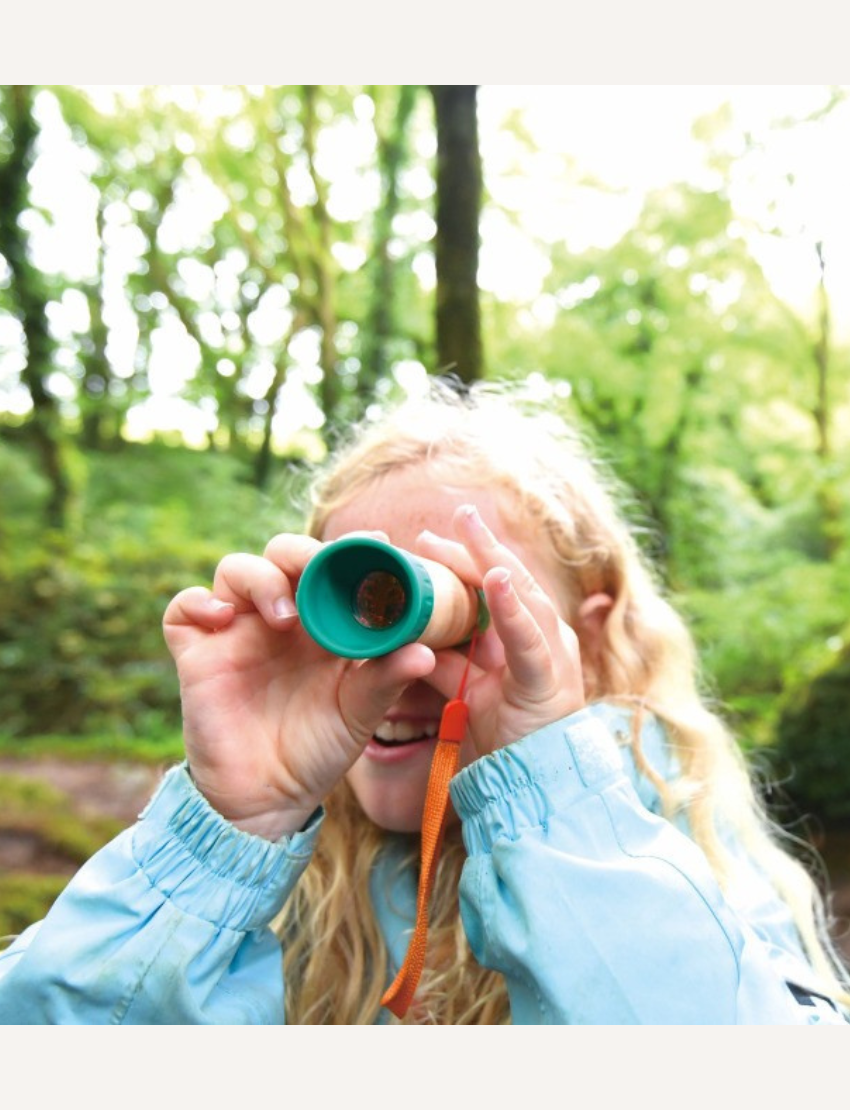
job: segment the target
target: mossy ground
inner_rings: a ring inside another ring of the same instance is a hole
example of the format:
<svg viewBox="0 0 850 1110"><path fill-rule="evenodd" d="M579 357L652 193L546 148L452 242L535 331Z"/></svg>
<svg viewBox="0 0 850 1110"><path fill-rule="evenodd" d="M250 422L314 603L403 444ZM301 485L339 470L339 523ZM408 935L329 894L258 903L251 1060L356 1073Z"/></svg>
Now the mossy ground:
<svg viewBox="0 0 850 1110"><path fill-rule="evenodd" d="M114 767L103 761L90 764L89 781L102 782L95 790L87 788L84 798L75 785L79 780L80 760L67 761L69 787L63 788L40 776L38 760L20 761L20 772L8 759L0 772L0 936L16 935L30 924L42 918L73 874L100 848L130 824L137 812L147 784L154 781L156 769L149 766L142 781L133 780L124 806L122 797L116 797ZM63 764L54 758L49 764L50 778L63 780L56 772Z"/></svg>

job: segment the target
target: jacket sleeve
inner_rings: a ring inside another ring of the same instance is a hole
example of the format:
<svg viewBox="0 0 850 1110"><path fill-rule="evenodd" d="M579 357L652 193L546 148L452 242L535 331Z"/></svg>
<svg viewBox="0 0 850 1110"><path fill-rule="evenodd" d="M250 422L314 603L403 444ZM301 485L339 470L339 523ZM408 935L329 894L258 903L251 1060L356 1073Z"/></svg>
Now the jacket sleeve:
<svg viewBox="0 0 850 1110"><path fill-rule="evenodd" d="M213 810L195 788L184 766L169 771L137 824L120 835L83 866L51 908L44 921L30 927L0 957L0 1024L283 1024L283 983L280 944L268 926L309 861L320 820L317 815L306 830L275 844L237 830Z"/></svg>
<svg viewBox="0 0 850 1110"><path fill-rule="evenodd" d="M624 768L623 756L604 721L591 707L469 765L452 782L452 799L461 818L468 855L460 887L462 919L478 962L505 975L515 1024L800 1024L844 1021L837 1009L810 986L815 976L800 952L774 943L727 903L701 850L688 836L645 806Z"/></svg>

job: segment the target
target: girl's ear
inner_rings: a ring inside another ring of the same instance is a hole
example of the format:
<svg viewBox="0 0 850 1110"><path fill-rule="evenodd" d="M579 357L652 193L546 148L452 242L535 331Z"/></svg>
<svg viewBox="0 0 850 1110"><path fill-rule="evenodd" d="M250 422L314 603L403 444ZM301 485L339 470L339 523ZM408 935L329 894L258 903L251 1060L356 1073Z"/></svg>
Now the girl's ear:
<svg viewBox="0 0 850 1110"><path fill-rule="evenodd" d="M614 600L607 594L599 592L588 596L579 607L576 619L576 629L581 647L584 666L593 674L599 673L604 641L604 629L605 623L614 604Z"/></svg>

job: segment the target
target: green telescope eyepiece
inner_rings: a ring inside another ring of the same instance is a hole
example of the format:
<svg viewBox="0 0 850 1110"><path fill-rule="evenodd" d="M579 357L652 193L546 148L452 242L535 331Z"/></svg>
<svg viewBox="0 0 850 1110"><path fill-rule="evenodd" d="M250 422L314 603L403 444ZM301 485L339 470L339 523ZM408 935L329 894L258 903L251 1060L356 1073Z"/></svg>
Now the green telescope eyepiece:
<svg viewBox="0 0 850 1110"><path fill-rule="evenodd" d="M434 648L454 646L465 641L487 615L481 595L441 564L426 560L375 538L352 536L328 543L306 564L296 592L296 605L303 627L316 642L333 654L349 658L368 658L384 655L410 642L421 641Z"/></svg>

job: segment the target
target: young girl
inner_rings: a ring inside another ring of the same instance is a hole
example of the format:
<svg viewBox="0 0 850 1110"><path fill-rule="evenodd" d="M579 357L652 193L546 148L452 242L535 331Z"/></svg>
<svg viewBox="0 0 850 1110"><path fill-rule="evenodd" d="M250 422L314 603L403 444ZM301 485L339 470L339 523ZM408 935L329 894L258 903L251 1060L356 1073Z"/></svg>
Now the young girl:
<svg viewBox="0 0 850 1110"><path fill-rule="evenodd" d="M318 481L307 535L277 535L261 555L231 554L220 562L211 588L186 589L168 605L163 628L180 677L187 762L169 772L140 820L84 866L48 914L0 957L0 1020L10 1023L368 1023L396 1021L381 999L405 959L415 915L423 806L442 708L463 687L469 715L433 888L424 972L404 1021L423 1023L841 1023L847 979L827 940L817 891L802 867L779 847L760 812L736 744L698 695L693 645L682 622L663 600L600 475L566 426L483 387L463 396L436 383L427 399L411 402L362 429ZM366 661L341 658L324 650L304 631L294 600L299 577L324 542L361 531L444 565L485 596L491 623L472 646L435 651L418 642Z"/></svg>

